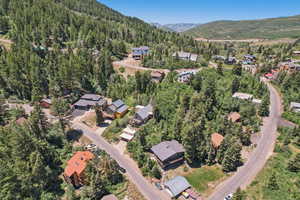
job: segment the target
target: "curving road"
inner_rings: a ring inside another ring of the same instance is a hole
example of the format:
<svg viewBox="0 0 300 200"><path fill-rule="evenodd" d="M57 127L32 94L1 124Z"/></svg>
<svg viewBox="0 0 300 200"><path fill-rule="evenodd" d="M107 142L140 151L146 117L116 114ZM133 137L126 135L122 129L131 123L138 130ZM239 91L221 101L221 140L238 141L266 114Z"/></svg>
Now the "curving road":
<svg viewBox="0 0 300 200"><path fill-rule="evenodd" d="M270 93L270 116L264 119L263 124L261 128L262 136L256 148L251 155L248 161L241 167L238 170L234 175L219 185L217 187L212 195L207 199L212 200L223 200L225 196L236 191L239 187L243 189L252 182L258 173L259 173L266 163L269 157L272 155L276 140L277 136L277 130L278 122L280 121L282 112L282 107L281 100L280 96L274 87L270 83L266 82Z"/></svg>
<svg viewBox="0 0 300 200"><path fill-rule="evenodd" d="M131 163L132 161L120 154L118 150L116 149L110 144L102 137L98 134L90 130L90 128L81 123L77 122L73 123L72 128L80 130L82 130L84 135L90 139L95 144L100 148L104 150L114 159L118 162L120 166L126 169L126 174L129 179L133 182L144 197L148 200L170 200L170 198L164 191L160 191L157 189L146 180L142 175L139 170L135 169L135 168Z"/></svg>

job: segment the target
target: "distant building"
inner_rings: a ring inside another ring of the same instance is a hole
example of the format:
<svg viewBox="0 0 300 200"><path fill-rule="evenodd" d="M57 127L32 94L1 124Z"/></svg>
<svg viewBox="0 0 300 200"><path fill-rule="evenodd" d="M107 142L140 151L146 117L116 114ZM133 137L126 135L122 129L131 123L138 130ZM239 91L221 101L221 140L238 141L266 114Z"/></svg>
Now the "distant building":
<svg viewBox="0 0 300 200"><path fill-rule="evenodd" d="M176 52L171 56L176 57L178 56L179 59L183 60L196 62L198 58L198 56L199 55L186 52L181 51L177 52Z"/></svg>
<svg viewBox="0 0 300 200"><path fill-rule="evenodd" d="M167 192L171 195L172 198L176 198L180 196L182 192L186 191L187 189L191 187L191 186L186 179L182 176L176 176L175 178L171 179L165 183L164 184L165 187Z"/></svg>
<svg viewBox="0 0 300 200"><path fill-rule="evenodd" d="M240 122L241 116L238 112L233 112L228 115L228 120L235 123L236 122Z"/></svg>
<svg viewBox="0 0 300 200"><path fill-rule="evenodd" d="M156 145L151 148L152 153L155 155L156 159L161 167L164 168L177 165L177 164L181 164L184 160L184 153L185 151L183 147L180 143L175 140L171 140L173 141L165 141L160 143Z"/></svg>
<svg viewBox="0 0 300 200"><path fill-rule="evenodd" d="M46 108L50 108L52 104L52 102L50 98L45 98L46 99L42 99L40 102L41 107Z"/></svg>
<svg viewBox="0 0 300 200"><path fill-rule="evenodd" d="M164 72L156 71L152 71L151 73L151 77L152 81L157 83L161 82L164 78L165 77L165 73Z"/></svg>
<svg viewBox="0 0 300 200"><path fill-rule="evenodd" d="M234 57L227 57L229 58L225 59L224 63L230 65L236 64L237 63L237 59Z"/></svg>
<svg viewBox="0 0 300 200"><path fill-rule="evenodd" d="M188 70L186 71L180 72L178 75L178 79L177 77L178 82L185 83L189 81L192 76L196 74L199 70Z"/></svg>
<svg viewBox="0 0 300 200"><path fill-rule="evenodd" d="M109 114L110 114L114 117L112 118L122 118L128 111L129 107L126 105L125 104L122 100L117 100L112 103L112 104L107 107L105 111Z"/></svg>
<svg viewBox="0 0 300 200"><path fill-rule="evenodd" d="M77 102L73 104L73 106L75 109L84 110L88 110L97 105L104 107L107 105L107 101L99 95L95 94L86 94L82 96Z"/></svg>
<svg viewBox="0 0 300 200"><path fill-rule="evenodd" d="M300 103L295 102L291 102L290 107L290 109L294 112L298 112L296 113L300 112Z"/></svg>
<svg viewBox="0 0 300 200"><path fill-rule="evenodd" d="M72 184L76 187L79 187L85 184L85 177L84 172L87 166L88 161L92 160L94 158L94 154L89 151L78 151L80 152L76 152L73 156L68 162L63 174L64 178L67 183Z"/></svg>
<svg viewBox="0 0 300 200"><path fill-rule="evenodd" d="M147 105L147 106L139 108L135 114L132 120L131 119L131 124L135 126L139 126L145 123L152 117L153 117L153 106L150 104Z"/></svg>
<svg viewBox="0 0 300 200"><path fill-rule="evenodd" d="M293 55L298 56L300 56L300 51L299 50L297 51L293 51Z"/></svg>
<svg viewBox="0 0 300 200"><path fill-rule="evenodd" d="M150 48L146 46L142 46L137 48L132 48L132 57L137 60L141 60L143 57L149 53Z"/></svg>
<svg viewBox="0 0 300 200"><path fill-rule="evenodd" d="M253 95L245 93L235 92L237 93L234 93L232 97L235 98L241 99L244 100L249 100L253 99Z"/></svg>
<svg viewBox="0 0 300 200"><path fill-rule="evenodd" d="M211 136L211 140L212 144L215 148L219 148L222 143L222 142L224 139L224 138L221 134L217 133L213 133Z"/></svg>
<svg viewBox="0 0 300 200"><path fill-rule="evenodd" d="M247 64L242 64L242 69L245 69L243 70L248 71L252 73L253 74L255 74L257 71L257 65L255 64L249 64L245 63Z"/></svg>

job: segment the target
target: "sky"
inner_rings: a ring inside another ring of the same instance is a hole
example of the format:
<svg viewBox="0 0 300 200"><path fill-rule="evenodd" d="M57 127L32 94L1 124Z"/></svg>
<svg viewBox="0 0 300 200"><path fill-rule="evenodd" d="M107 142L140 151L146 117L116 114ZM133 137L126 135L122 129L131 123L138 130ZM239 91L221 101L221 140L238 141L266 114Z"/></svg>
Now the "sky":
<svg viewBox="0 0 300 200"><path fill-rule="evenodd" d="M234 20L255 19L259 19L276 17L298 15L300 14L300 0L97 0L100 2L128 16L132 16L137 17L147 22L164 24L173 23L204 23L219 20Z"/></svg>

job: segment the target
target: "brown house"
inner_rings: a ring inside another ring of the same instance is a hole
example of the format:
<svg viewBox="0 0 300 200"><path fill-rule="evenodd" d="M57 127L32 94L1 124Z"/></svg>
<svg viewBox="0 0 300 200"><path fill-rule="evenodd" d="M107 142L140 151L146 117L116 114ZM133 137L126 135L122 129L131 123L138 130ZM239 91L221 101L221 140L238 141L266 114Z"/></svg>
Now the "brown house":
<svg viewBox="0 0 300 200"><path fill-rule="evenodd" d="M211 136L211 140L212 144L215 148L218 148L221 144L224 139L224 138L221 134L217 133L213 133Z"/></svg>
<svg viewBox="0 0 300 200"><path fill-rule="evenodd" d="M228 120L235 123L236 122L240 122L241 118L241 115L237 112L233 112L228 115Z"/></svg>
<svg viewBox="0 0 300 200"><path fill-rule="evenodd" d="M155 155L156 159L161 167L164 168L165 168L177 165L177 164L181 164L184 160L184 153L185 151L183 147L180 143L175 140L171 140L173 141L165 141L160 143L156 145L151 148L152 153Z"/></svg>
<svg viewBox="0 0 300 200"><path fill-rule="evenodd" d="M85 184L84 180L85 176L84 177L84 172L87 166L88 161L92 160L94 158L94 154L89 151L78 151L80 152L76 152L73 156L68 162L63 175L66 182L70 184L72 184L76 187L79 187Z"/></svg>

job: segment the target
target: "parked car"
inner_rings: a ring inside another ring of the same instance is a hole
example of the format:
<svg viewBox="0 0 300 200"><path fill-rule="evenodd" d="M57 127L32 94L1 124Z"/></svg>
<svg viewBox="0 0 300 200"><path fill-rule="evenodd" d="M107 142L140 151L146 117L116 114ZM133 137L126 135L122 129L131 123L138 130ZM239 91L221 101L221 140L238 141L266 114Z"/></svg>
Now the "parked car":
<svg viewBox="0 0 300 200"><path fill-rule="evenodd" d="M164 190L163 189L160 183L159 182L155 182L155 186L160 190Z"/></svg>
<svg viewBox="0 0 300 200"><path fill-rule="evenodd" d="M226 200L232 200L233 196L233 194L229 194L223 199Z"/></svg>
<svg viewBox="0 0 300 200"><path fill-rule="evenodd" d="M126 173L126 169L120 166L119 169L120 172L122 173Z"/></svg>
<svg viewBox="0 0 300 200"><path fill-rule="evenodd" d="M96 145L94 144L90 144L85 147L87 150L91 150L96 148Z"/></svg>

